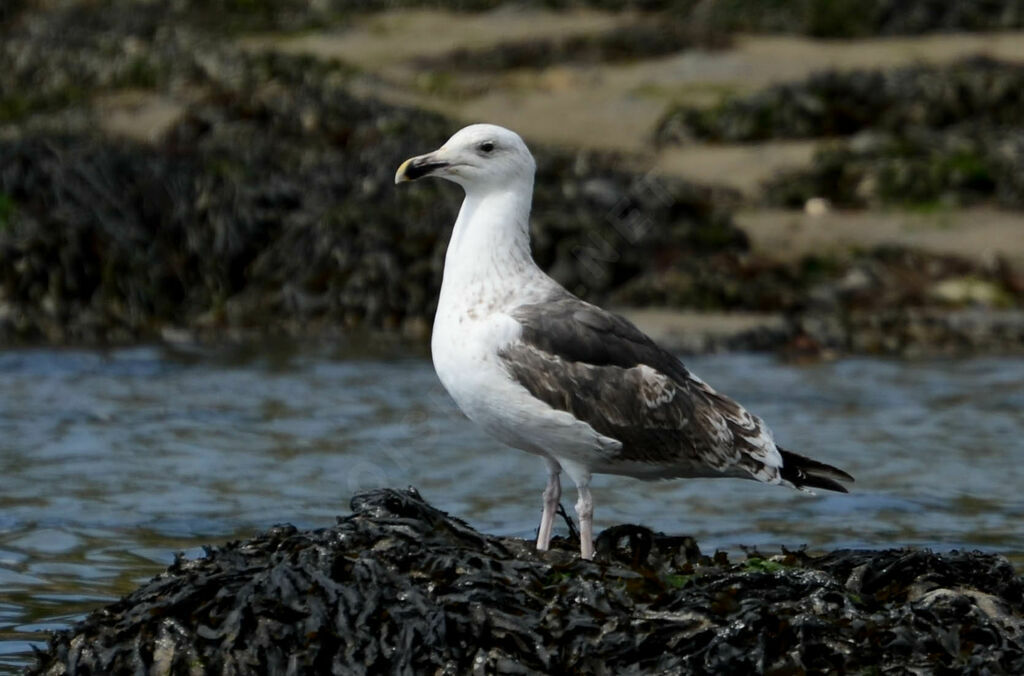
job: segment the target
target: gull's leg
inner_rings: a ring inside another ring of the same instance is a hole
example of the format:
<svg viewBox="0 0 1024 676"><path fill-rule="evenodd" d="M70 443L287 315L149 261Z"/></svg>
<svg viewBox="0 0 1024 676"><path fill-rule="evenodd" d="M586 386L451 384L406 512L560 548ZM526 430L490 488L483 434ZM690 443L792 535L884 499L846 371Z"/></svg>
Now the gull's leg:
<svg viewBox="0 0 1024 676"><path fill-rule="evenodd" d="M576 504L576 509L579 520L580 530L581 555L582 559L592 559L594 555L593 532L593 503L590 490L591 474L590 468L576 461L559 458L558 462L577 487L579 498Z"/></svg>
<svg viewBox="0 0 1024 676"><path fill-rule="evenodd" d="M579 498L576 504L576 510L578 515L580 528L581 557L588 560L593 558L594 554L593 535L593 503L589 486L590 478L589 473L583 481L577 482L577 486Z"/></svg>
<svg viewBox="0 0 1024 676"><path fill-rule="evenodd" d="M561 468L557 461L551 458L545 458L548 471L548 482L543 494L543 508L542 519L539 527L536 547L538 551L545 551L549 549L553 526L554 517L560 500L561 494L560 476Z"/></svg>

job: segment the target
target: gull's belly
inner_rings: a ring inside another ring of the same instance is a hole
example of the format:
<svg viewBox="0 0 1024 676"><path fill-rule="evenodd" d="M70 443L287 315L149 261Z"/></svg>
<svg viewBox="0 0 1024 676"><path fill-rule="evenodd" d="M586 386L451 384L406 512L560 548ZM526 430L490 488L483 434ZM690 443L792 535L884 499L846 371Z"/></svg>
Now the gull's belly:
<svg viewBox="0 0 1024 676"><path fill-rule="evenodd" d="M500 363L497 351L514 338L517 327L509 325L502 326L502 322L473 320L464 315L456 317L454 321L444 321L440 315L436 321L431 343L432 357L436 373L445 388L465 414L491 434L508 443L522 447L510 439L517 420L522 425L522 416L529 407L528 393L512 381ZM535 448L524 448L534 452L543 452Z"/></svg>
<svg viewBox="0 0 1024 676"><path fill-rule="evenodd" d="M493 315L483 320L473 320L463 316L461 321L445 321L440 314L435 321L431 344L434 368L443 385L463 412L492 436L513 447L533 453L583 461L604 457L618 449L619 443L598 433L589 425L562 411L556 410L534 397L511 378L501 363L498 353L503 346L518 338L520 327L512 318L505 315Z"/></svg>
<svg viewBox="0 0 1024 676"><path fill-rule="evenodd" d="M479 423L481 416L499 404L503 387L509 380L497 361L496 354L497 347L487 336L481 323L464 319L452 323L436 321L431 343L432 358L436 372L444 387L467 416Z"/></svg>

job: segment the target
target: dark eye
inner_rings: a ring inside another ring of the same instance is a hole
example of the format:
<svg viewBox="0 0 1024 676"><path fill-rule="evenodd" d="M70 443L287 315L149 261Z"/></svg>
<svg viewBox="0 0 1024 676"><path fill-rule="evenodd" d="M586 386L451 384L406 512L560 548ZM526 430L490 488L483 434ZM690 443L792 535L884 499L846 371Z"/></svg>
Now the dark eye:
<svg viewBox="0 0 1024 676"><path fill-rule="evenodd" d="M485 141L478 146L479 150L483 153L488 153L492 152L495 148L494 142L490 141Z"/></svg>

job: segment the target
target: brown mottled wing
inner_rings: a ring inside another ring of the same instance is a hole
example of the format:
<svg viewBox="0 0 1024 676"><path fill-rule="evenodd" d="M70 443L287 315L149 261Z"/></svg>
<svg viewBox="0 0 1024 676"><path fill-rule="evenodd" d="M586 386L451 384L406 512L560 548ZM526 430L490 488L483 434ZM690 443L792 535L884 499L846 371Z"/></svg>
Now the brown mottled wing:
<svg viewBox="0 0 1024 676"><path fill-rule="evenodd" d="M523 327L522 342L547 353L572 361L598 366L616 366L628 368L641 364L647 365L679 382L684 382L690 375L679 359L663 349L626 319L580 300L566 293L564 297L548 302L520 306L511 314Z"/></svg>
<svg viewBox="0 0 1024 676"><path fill-rule="evenodd" d="M676 357L661 348L627 320L570 296L551 302L520 306L510 314L523 326L522 339L506 347L500 354L510 375L536 397L585 421L599 432L623 443L618 461L726 473L748 473L761 480L776 481L781 460L764 423L692 375Z"/></svg>

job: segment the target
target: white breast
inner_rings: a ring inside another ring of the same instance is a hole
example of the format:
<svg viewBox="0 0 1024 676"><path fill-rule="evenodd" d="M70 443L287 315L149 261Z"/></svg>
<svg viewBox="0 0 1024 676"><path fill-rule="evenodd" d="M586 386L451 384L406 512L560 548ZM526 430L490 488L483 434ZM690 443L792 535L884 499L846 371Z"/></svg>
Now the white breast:
<svg viewBox="0 0 1024 676"><path fill-rule="evenodd" d="M457 310L446 312L439 306L432 337L432 356L436 372L443 385L463 412L492 436L513 447L533 453L580 461L586 464L614 453L622 446L619 442L601 435L588 424L578 420L569 413L554 409L534 397L505 371L498 354L503 347L520 337L521 327L511 316L500 312L481 317Z"/></svg>

